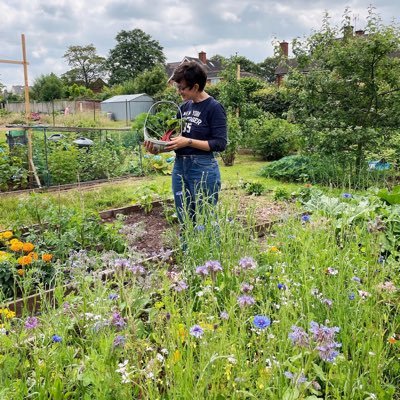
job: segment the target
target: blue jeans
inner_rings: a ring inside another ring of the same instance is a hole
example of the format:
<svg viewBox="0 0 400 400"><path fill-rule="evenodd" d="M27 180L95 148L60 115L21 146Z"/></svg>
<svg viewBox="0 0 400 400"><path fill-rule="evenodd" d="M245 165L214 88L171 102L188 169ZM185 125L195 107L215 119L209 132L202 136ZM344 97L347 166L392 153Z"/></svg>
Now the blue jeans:
<svg viewBox="0 0 400 400"><path fill-rule="evenodd" d="M196 204L200 205L205 201L213 205L217 204L218 196L221 186L221 181L218 163L213 154L208 155L197 155L177 156L175 162L172 174L172 187L177 214L180 222L182 223L184 219L184 212L186 211L193 222L195 222Z"/></svg>

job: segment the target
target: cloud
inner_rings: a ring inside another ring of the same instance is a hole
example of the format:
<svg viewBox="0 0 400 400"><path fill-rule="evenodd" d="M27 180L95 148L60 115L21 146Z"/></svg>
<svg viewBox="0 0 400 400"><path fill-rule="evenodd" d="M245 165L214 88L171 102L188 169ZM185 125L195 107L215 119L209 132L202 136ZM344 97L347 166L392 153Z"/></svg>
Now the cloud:
<svg viewBox="0 0 400 400"><path fill-rule="evenodd" d="M42 74L55 73L60 75L69 69L62 56L69 46L93 44L101 56L108 56L110 50L116 45L115 36L122 30L141 29L160 43L169 62L181 60L185 56L196 56L199 51L205 51L208 57L218 54L228 57L236 53L259 63L273 54L272 39L291 41L292 38L308 36L314 29L320 29L324 12L328 11L333 24L340 23L346 6L350 7L355 28L364 28L370 0L338 0L333 3L327 0L203 0L199 1L167 0L96 0L2 0L0 4L1 23L0 28L0 59L21 60L21 33L25 33L26 37L30 82ZM389 23L400 14L400 4L391 0L376 0L375 6L385 23ZM0 63L0 81L8 86L23 83L19 67Z"/></svg>

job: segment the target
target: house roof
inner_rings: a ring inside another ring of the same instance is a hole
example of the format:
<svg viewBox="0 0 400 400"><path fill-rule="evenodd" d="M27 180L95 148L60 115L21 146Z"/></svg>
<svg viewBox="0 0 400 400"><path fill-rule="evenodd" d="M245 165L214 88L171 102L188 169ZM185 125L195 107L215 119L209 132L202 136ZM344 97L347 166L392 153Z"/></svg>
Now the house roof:
<svg viewBox="0 0 400 400"><path fill-rule="evenodd" d="M117 95L103 101L102 103L115 103L124 102L129 101L127 102L134 101L139 101L139 98L145 96L143 97L150 98L150 99L152 98L145 93L139 93L141 94L121 95ZM153 100L142 99L140 100L151 101Z"/></svg>
<svg viewBox="0 0 400 400"><path fill-rule="evenodd" d="M207 78L210 79L220 77L220 73L222 69L222 64L218 61L214 61L206 60L206 63L203 63L199 58L186 56L181 60L183 61L177 62L167 63L166 68L166 72L168 76L168 81L170 81L172 77L174 70L180 65L184 62L190 61L194 61L201 65L205 70L207 74Z"/></svg>

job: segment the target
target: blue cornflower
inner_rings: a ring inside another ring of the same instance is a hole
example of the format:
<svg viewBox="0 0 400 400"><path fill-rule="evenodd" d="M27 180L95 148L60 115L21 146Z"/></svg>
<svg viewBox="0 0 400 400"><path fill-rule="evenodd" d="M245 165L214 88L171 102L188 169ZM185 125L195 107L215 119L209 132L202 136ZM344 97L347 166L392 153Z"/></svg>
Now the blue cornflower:
<svg viewBox="0 0 400 400"><path fill-rule="evenodd" d="M110 300L114 300L118 299L119 295L115 293L111 293L111 295L110 293L108 297Z"/></svg>
<svg viewBox="0 0 400 400"><path fill-rule="evenodd" d="M350 292L348 296L349 300L354 300L355 296L355 295L352 291L351 294Z"/></svg>
<svg viewBox="0 0 400 400"><path fill-rule="evenodd" d="M279 290L286 290L286 285L282 283L278 283L277 287L278 287Z"/></svg>
<svg viewBox="0 0 400 400"><path fill-rule="evenodd" d="M361 283L361 279L359 277L355 276L353 278L352 276L352 281L359 283Z"/></svg>
<svg viewBox="0 0 400 400"><path fill-rule="evenodd" d="M253 322L255 326L259 329L263 329L262 330L270 326L271 322L270 318L266 316L258 315L257 314L254 318Z"/></svg>
<svg viewBox="0 0 400 400"><path fill-rule="evenodd" d="M196 225L195 228L197 231L201 232L205 230L205 226L203 225Z"/></svg>
<svg viewBox="0 0 400 400"><path fill-rule="evenodd" d="M352 198L352 194L348 193L344 193L343 192L342 197L346 199Z"/></svg>
<svg viewBox="0 0 400 400"><path fill-rule="evenodd" d="M379 263L383 263L385 261L385 257L381 255L381 257L380 255L377 261Z"/></svg>
<svg viewBox="0 0 400 400"><path fill-rule="evenodd" d="M202 328L198 325L194 325L194 326L190 328L190 334L195 337L197 338L201 338L203 336L204 332Z"/></svg>
<svg viewBox="0 0 400 400"><path fill-rule="evenodd" d="M58 342L62 342L62 337L57 335L53 335L52 337L52 341L58 343Z"/></svg>
<svg viewBox="0 0 400 400"><path fill-rule="evenodd" d="M301 221L304 222L309 222L311 218L309 214L304 214L303 216L302 214Z"/></svg>

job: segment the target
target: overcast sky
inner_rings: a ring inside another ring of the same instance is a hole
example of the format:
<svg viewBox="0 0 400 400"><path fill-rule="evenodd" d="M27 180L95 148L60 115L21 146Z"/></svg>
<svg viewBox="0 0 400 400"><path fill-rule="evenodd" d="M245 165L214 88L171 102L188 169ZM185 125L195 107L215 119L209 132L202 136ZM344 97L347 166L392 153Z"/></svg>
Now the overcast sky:
<svg viewBox="0 0 400 400"><path fill-rule="evenodd" d="M62 56L70 45L87 45L92 43L97 49L99 55L107 57L110 49L116 46L115 36L119 31L139 28L148 34L163 47L167 62L180 61L185 56L197 56L199 51L205 51L208 57L218 54L228 57L235 54L242 55L255 62L260 62L273 54L272 40L276 39L290 41L297 37L306 37L315 29L319 29L325 10L329 13L333 25L340 23L346 6L350 8L355 29L365 28L367 11L371 1L365 0L344 1L340 0L205 0L19 0L0 0L0 60L22 60L21 33L25 34L27 50L29 82L30 86L39 75L53 72L59 76L69 69ZM400 4L399 0L375 0L372 4L384 23L399 22ZM0 82L7 86L23 84L23 66L0 63Z"/></svg>

